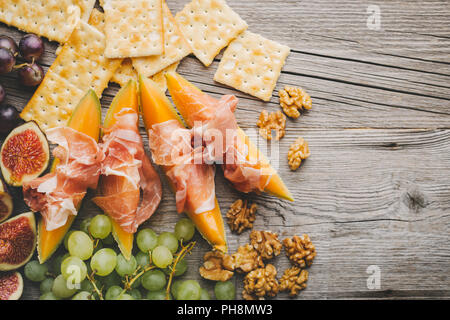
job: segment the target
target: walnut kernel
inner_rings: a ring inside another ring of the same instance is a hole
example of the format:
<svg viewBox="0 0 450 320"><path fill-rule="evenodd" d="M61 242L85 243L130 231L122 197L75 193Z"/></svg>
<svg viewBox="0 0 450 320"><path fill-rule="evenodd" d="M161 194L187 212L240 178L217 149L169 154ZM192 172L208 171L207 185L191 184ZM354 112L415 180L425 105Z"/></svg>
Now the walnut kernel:
<svg viewBox="0 0 450 320"><path fill-rule="evenodd" d="M280 284L279 291L289 291L289 295L294 296L298 295L299 292L307 287L308 271L307 271L296 266L294 266L284 271L283 275L280 280Z"/></svg>
<svg viewBox="0 0 450 320"><path fill-rule="evenodd" d="M286 254L290 260L297 264L299 267L303 268L312 264L316 254L315 246L312 243L308 235L304 233L302 237L296 236L289 238L284 239L283 242L286 252Z"/></svg>
<svg viewBox="0 0 450 320"><path fill-rule="evenodd" d="M281 252L282 246L277 234L269 231L259 231L253 230L250 235L250 240L252 245L255 249L260 254L263 259L272 259L274 256L278 256Z"/></svg>
<svg viewBox="0 0 450 320"><path fill-rule="evenodd" d="M226 218L227 216L227 221L232 231L236 231L239 235L241 233L246 229L251 229L256 218L256 211L257 207L256 204L251 204L249 208L248 205L247 200L243 201L240 199L233 203L230 209L227 213Z"/></svg>
<svg viewBox="0 0 450 320"><path fill-rule="evenodd" d="M300 165L302 161L303 160L309 157L311 153L310 152L308 144L306 140L305 141L302 137L298 137L295 141L290 147L288 154L288 163L291 170L295 171Z"/></svg>
<svg viewBox="0 0 450 320"><path fill-rule="evenodd" d="M202 277L209 280L218 281L227 281L233 276L234 264L232 257L223 253L219 251L210 251L205 254L203 258L205 263L199 268L199 272Z"/></svg>
<svg viewBox="0 0 450 320"><path fill-rule="evenodd" d="M311 109L312 103L310 95L303 90L303 89L299 87L285 86L284 90L280 90L279 93L280 101L280 105L287 116L294 118L299 118L300 114L299 110L306 109Z"/></svg>
<svg viewBox="0 0 450 320"><path fill-rule="evenodd" d="M249 243L244 246L240 246L237 251L237 252L232 255L232 257L236 272L237 271L246 273L260 267L265 267L261 257L255 249Z"/></svg>
<svg viewBox="0 0 450 320"><path fill-rule="evenodd" d="M250 272L245 276L244 281L244 288L243 297L248 300L255 297L264 297L266 296L273 297L277 294L279 289L279 285L276 277L277 273L276 269L272 264L268 264L265 268L259 268Z"/></svg>
<svg viewBox="0 0 450 320"><path fill-rule="evenodd" d="M257 125L260 129L259 130L260 135L264 137L265 139L270 140L272 139L272 130L275 130L276 134L274 139L279 140L285 135L286 119L283 113L279 110L275 112L269 113L265 110L263 110L260 115L258 122L257 120Z"/></svg>

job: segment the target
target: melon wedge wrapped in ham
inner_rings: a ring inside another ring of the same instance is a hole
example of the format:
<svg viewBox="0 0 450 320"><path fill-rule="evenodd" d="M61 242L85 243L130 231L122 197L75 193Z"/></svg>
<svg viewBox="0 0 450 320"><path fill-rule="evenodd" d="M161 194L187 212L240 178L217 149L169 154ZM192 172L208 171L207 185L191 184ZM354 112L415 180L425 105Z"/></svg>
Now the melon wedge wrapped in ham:
<svg viewBox="0 0 450 320"><path fill-rule="evenodd" d="M202 148L194 148L192 145L193 131L182 127L179 121L175 120L169 120L164 122L153 125L149 130L149 144L154 162L159 165L170 167L166 172L166 174L174 188L176 193L176 206L179 213L186 211L191 211L198 214L209 210L213 210L215 206L215 185L214 181L215 171L215 167L202 162Z"/></svg>
<svg viewBox="0 0 450 320"><path fill-rule="evenodd" d="M143 148L143 142L138 130L138 113L130 108L125 108L115 115L115 121L114 125L104 130L104 135L100 146L105 155L101 168L102 182L99 191L100 195L91 199L106 212L128 233L135 233L139 225L146 221L154 213L160 202L162 194L162 186L158 175L151 164Z"/></svg>
<svg viewBox="0 0 450 320"><path fill-rule="evenodd" d="M56 229L64 225L70 215L77 215L77 209L85 195L88 188L96 189L101 169L101 163L104 159L104 154L92 137L68 127L57 127L47 131L47 138L53 143L58 145L53 151L53 156L59 159L54 171L24 184L23 189L24 199L28 206L35 212L39 211L42 215L46 223L46 228L48 231Z"/></svg>

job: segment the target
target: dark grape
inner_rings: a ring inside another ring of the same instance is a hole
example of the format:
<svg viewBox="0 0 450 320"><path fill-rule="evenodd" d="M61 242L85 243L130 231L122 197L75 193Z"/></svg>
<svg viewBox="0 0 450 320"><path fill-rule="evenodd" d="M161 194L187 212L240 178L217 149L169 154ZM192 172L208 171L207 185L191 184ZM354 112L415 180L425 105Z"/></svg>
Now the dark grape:
<svg viewBox="0 0 450 320"><path fill-rule="evenodd" d="M17 56L18 52L18 47L16 43L12 38L5 35L1 35L0 38L0 48L4 48L9 50L13 55L13 56Z"/></svg>
<svg viewBox="0 0 450 320"><path fill-rule="evenodd" d="M21 83L26 86L30 86L30 87L39 85L42 81L44 77L44 71L41 66L35 63L31 63L33 64L26 64L21 67L18 72L19 78Z"/></svg>
<svg viewBox="0 0 450 320"><path fill-rule="evenodd" d="M6 94L4 89L0 84L0 104L3 102L6 96Z"/></svg>
<svg viewBox="0 0 450 320"><path fill-rule="evenodd" d="M27 34L20 40L19 45L19 49L22 56L26 61L31 62L32 62L34 58L35 61L40 58L44 51L44 44L41 38L33 34Z"/></svg>
<svg viewBox="0 0 450 320"><path fill-rule="evenodd" d="M6 134L10 132L18 123L19 119L19 113L15 107L10 105L3 105L5 106L0 106L0 134Z"/></svg>
<svg viewBox="0 0 450 320"><path fill-rule="evenodd" d="M11 52L11 51L5 48L0 48L0 74L5 74L11 72L15 64L16 60L14 56Z"/></svg>

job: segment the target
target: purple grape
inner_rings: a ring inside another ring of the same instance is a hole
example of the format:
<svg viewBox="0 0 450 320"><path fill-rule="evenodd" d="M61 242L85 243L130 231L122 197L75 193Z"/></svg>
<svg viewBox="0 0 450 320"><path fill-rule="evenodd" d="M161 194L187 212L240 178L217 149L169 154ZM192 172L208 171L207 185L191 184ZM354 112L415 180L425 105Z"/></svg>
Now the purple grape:
<svg viewBox="0 0 450 320"><path fill-rule="evenodd" d="M4 88L3 89L2 85L0 85L0 104L4 101L6 94Z"/></svg>
<svg viewBox="0 0 450 320"><path fill-rule="evenodd" d="M27 64L23 66L19 69L18 74L20 81L23 85L32 87L35 86L39 85L42 81L44 77L44 71L41 66L40 67L37 63L33 63L31 64Z"/></svg>
<svg viewBox="0 0 450 320"><path fill-rule="evenodd" d="M3 105L5 106L0 106L0 134L6 134L10 132L18 123L19 119L19 113L15 107L10 105Z"/></svg>
<svg viewBox="0 0 450 320"><path fill-rule="evenodd" d="M19 49L22 56L26 61L30 62L38 60L40 58L44 51L44 44L41 38L33 34L27 34L20 40L19 45Z"/></svg>
<svg viewBox="0 0 450 320"><path fill-rule="evenodd" d="M0 48L0 74L5 74L11 72L15 64L16 60L12 53L7 49L3 48Z"/></svg>
<svg viewBox="0 0 450 320"><path fill-rule="evenodd" d="M13 55L13 56L17 56L18 52L18 47L16 43L11 37L4 35L0 35L0 48L4 48L10 50Z"/></svg>

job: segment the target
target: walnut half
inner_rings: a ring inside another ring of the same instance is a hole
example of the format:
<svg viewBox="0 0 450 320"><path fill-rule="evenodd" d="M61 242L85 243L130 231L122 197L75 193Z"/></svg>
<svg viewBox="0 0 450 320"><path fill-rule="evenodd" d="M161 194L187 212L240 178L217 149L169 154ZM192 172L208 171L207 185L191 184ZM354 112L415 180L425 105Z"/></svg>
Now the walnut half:
<svg viewBox="0 0 450 320"><path fill-rule="evenodd" d="M278 256L281 252L282 246L277 234L269 231L259 231L253 230L250 235L250 240L252 245L255 249L260 254L263 259L272 259L274 256Z"/></svg>
<svg viewBox="0 0 450 320"><path fill-rule="evenodd" d="M302 237L296 236L289 238L284 239L283 242L285 248L286 254L291 261L295 263L300 267L303 268L312 264L314 259L316 255L316 250L309 237L306 233Z"/></svg>
<svg viewBox="0 0 450 320"><path fill-rule="evenodd" d="M218 281L227 281L233 276L234 264L232 257L223 253L219 251L210 251L205 254L203 258L205 263L199 268L199 272L202 277L209 280Z"/></svg>
<svg viewBox="0 0 450 320"><path fill-rule="evenodd" d="M306 109L311 109L312 103L310 95L303 90L303 89L299 87L285 86L284 90L280 90L279 93L280 101L280 105L287 116L294 118L299 118L300 114L299 110Z"/></svg>
<svg viewBox="0 0 450 320"><path fill-rule="evenodd" d="M294 296L298 295L299 292L307 287L308 271L307 271L296 266L294 266L284 271L283 275L280 280L280 291L289 291L289 295Z"/></svg>
<svg viewBox="0 0 450 320"><path fill-rule="evenodd" d="M236 253L233 254L232 257L236 272L246 273L260 267L265 267L261 257L257 251L249 244L239 247Z"/></svg>
<svg viewBox="0 0 450 320"><path fill-rule="evenodd" d="M279 285L276 277L277 273L276 269L272 264L268 264L265 268L259 268L252 271L245 276L244 281L244 286L243 297L247 300L251 300L257 297L261 298L266 296L273 297L277 294L279 289Z"/></svg>
<svg viewBox="0 0 450 320"><path fill-rule="evenodd" d="M300 165L302 161L303 160L309 157L311 153L310 152L308 144L306 140L305 141L302 137L298 137L295 141L290 147L288 154L288 163L291 170L295 171Z"/></svg>
<svg viewBox="0 0 450 320"><path fill-rule="evenodd" d="M256 213L257 205L252 203L249 207L246 199L245 201L239 199L233 203L226 215L228 224L229 224L231 230L237 232L238 234L242 233L246 229L251 229L256 218Z"/></svg>
<svg viewBox="0 0 450 320"><path fill-rule="evenodd" d="M263 110L260 115L258 122L257 120L257 125L260 129L259 130L260 135L264 137L264 138L268 140L272 140L272 130L274 130L276 134L275 137L276 140L279 140L284 137L285 133L286 122L286 118L284 114L279 110L275 112L269 113L265 110Z"/></svg>

